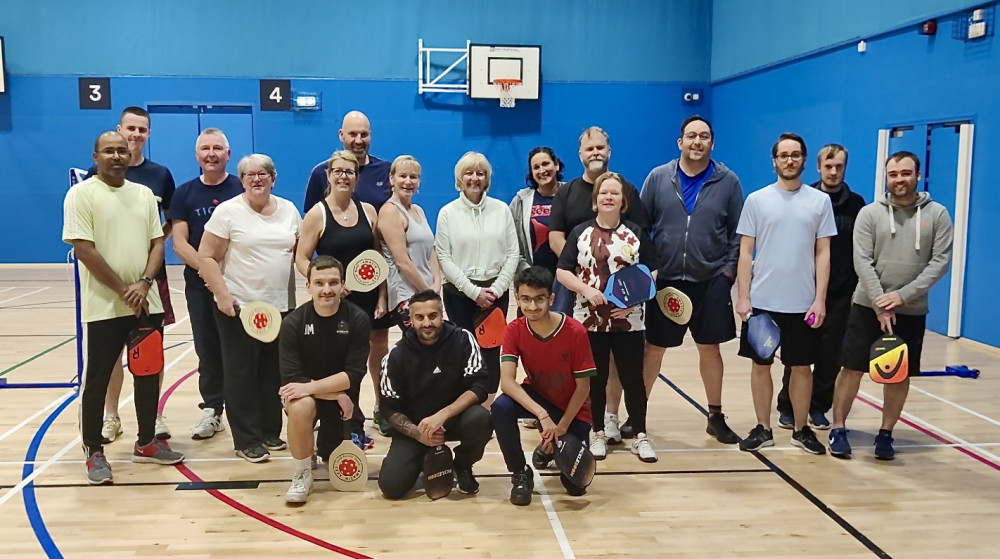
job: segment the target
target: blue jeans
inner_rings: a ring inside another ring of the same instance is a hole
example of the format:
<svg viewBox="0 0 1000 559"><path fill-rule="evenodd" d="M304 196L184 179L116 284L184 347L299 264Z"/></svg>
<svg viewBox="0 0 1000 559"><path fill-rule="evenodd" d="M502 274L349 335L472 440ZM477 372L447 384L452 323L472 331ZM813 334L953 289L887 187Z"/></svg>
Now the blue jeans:
<svg viewBox="0 0 1000 559"><path fill-rule="evenodd" d="M526 462L521 444L519 427L517 421L522 418L534 418L535 416L507 394L500 394L492 405L491 410L494 431L508 470L513 473L524 470ZM532 399L543 407L554 422L558 423L562 419L564 411L538 394L530 385L522 385L524 389ZM589 437L590 425L578 419L574 418L567 431L581 440L585 445L589 444Z"/></svg>
<svg viewBox="0 0 1000 559"><path fill-rule="evenodd" d="M557 312L561 312L569 316L573 317L573 310L576 298L576 293L568 289L556 280L553 285L553 292L555 296L554 302L550 310Z"/></svg>

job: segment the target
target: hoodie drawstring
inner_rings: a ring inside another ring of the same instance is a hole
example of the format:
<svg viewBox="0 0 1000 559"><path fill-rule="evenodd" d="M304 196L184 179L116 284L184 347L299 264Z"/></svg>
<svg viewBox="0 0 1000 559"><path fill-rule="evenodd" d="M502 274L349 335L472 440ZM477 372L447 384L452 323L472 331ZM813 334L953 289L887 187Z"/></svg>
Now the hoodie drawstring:
<svg viewBox="0 0 1000 559"><path fill-rule="evenodd" d="M917 208L915 224L916 229L915 234L915 250L919 252L920 250L920 244L921 222L921 205L918 203Z"/></svg>
<svg viewBox="0 0 1000 559"><path fill-rule="evenodd" d="M915 229L915 250L919 252L921 247L920 243L921 225L921 218L922 204L918 202L916 210ZM887 213L889 224L890 234L894 235L896 231L894 220L894 208L891 201L887 201Z"/></svg>

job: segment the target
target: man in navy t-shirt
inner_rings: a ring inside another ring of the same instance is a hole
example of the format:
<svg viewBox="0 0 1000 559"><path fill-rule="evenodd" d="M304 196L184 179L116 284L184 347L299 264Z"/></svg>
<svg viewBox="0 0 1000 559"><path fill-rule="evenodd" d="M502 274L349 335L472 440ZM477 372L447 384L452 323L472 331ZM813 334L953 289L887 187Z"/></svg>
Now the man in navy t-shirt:
<svg viewBox="0 0 1000 559"><path fill-rule="evenodd" d="M360 165L360 170L354 196L357 201L371 203L377 211L391 196L389 181L390 162L373 156L369 154L371 139L370 123L366 115L358 111L351 111L345 115L338 135L344 149L353 153L357 158ZM324 159L313 168L307 184L303 212L307 212L322 199L328 184L326 170L328 159Z"/></svg>
<svg viewBox="0 0 1000 559"><path fill-rule="evenodd" d="M181 185L174 196L171 215L173 221L174 251L184 262L185 292L196 352L199 358L199 386L202 402L199 406L203 411L201 419L192 431L192 438L198 440L209 439L224 428L220 420L224 407L223 376L221 346L213 315L215 305L212 294L198 274L199 263L198 250L205 226L218 204L242 194L243 188L238 176L228 174L226 167L231 155L228 139L219 128L207 128L197 137L195 154L202 171L201 175Z"/></svg>
<svg viewBox="0 0 1000 559"><path fill-rule="evenodd" d="M144 157L144 148L150 136L150 120L149 113L141 107L131 106L123 110L116 131L127 139L130 158L125 175L126 180L144 185L152 191L157 200L159 209L165 222L163 228L165 241L170 237L171 231L168 215L175 189L174 179L168 169ZM123 370L120 359L113 369L105 403L105 416L102 432L104 443L108 444L122 435L121 421L118 415L118 406L123 380ZM164 326L174 323L174 315L169 294L165 262L161 262L159 270L155 277L164 310ZM156 438L166 439L171 436L162 416L158 415L156 422ZM92 165L87 171L87 178L96 175L97 167Z"/></svg>

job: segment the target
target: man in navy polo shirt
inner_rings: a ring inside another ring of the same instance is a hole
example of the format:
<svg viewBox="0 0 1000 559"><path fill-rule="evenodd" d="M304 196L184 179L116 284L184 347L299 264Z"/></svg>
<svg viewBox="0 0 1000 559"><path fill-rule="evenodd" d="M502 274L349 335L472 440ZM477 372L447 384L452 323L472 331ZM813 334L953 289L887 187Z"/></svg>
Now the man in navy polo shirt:
<svg viewBox="0 0 1000 559"><path fill-rule="evenodd" d="M145 109L135 106L128 106L122 111L116 131L127 139L130 158L125 175L126 180L143 185L151 190L156 198L159 210L163 217L164 242L171 236L171 228L168 215L175 189L175 181L167 168L144 157L144 148L150 136L150 115ZM103 442L107 444L117 439L123 432L117 410L123 381L123 370L120 358L113 369L105 402L105 417L102 429ZM155 278L164 310L164 326L174 323L174 315L170 299L165 264L161 261L159 270ZM171 435L161 415L156 416L156 436L160 439L168 439ZM97 174L96 164L88 169L87 178Z"/></svg>
<svg viewBox="0 0 1000 559"><path fill-rule="evenodd" d="M344 149L353 153L357 158L360 165L360 170L354 196L357 201L371 203L377 211L391 196L389 181L390 162L370 155L371 131L369 119L359 111L351 111L345 115L339 133L339 137ZM307 212L322 199L328 184L326 172L328 157L316 165L311 172L307 185L303 213Z"/></svg>
<svg viewBox="0 0 1000 559"><path fill-rule="evenodd" d="M199 264L198 249L205 225L218 205L222 202L240 195L244 191L239 178L228 173L226 167L231 155L228 139L219 128L207 128L196 138L195 155L202 171L201 175L181 185L174 196L171 214L173 222L174 251L184 262L185 292L196 353L199 359L199 389L202 400L199 406L202 410L202 417L192 431L192 438L198 440L209 439L224 428L221 422L224 402L221 344L213 315L215 305L212 294L198 274Z"/></svg>

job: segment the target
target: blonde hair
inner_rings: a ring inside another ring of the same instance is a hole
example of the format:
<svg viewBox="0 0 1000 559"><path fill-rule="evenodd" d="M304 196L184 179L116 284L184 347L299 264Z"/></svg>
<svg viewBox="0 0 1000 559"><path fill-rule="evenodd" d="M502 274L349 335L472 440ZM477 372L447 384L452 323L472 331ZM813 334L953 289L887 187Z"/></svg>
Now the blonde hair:
<svg viewBox="0 0 1000 559"><path fill-rule="evenodd" d="M334 161L342 160L352 164L355 172L355 181L357 181L359 173L359 163L357 157L351 152L347 150L338 150L333 152L327 163L326 173L329 174L332 170ZM324 198L330 195L332 188L328 178L328 183L323 195Z"/></svg>
<svg viewBox="0 0 1000 559"><path fill-rule="evenodd" d="M416 167L418 176L422 172L422 168L419 162L411 155L400 155L394 159L390 167L390 171L389 175L390 179L390 189L394 190L395 186L393 179L399 167L405 164L410 164Z"/></svg>
<svg viewBox="0 0 1000 559"><path fill-rule="evenodd" d="M621 185L622 205L619 213L625 213L628 208L628 197L626 194L626 188L624 179L618 173L612 172L605 172L597 178L592 190L592 209L596 212L597 205L597 201L600 189L604 182L608 180L615 180Z"/></svg>
<svg viewBox="0 0 1000 559"><path fill-rule="evenodd" d="M458 161L455 167L456 189L462 192L463 188L463 175L470 170L479 170L484 171L486 183L483 190L485 196L490 187L492 171L491 165L485 156L481 153L473 151L468 151Z"/></svg>
<svg viewBox="0 0 1000 559"><path fill-rule="evenodd" d="M264 154L258 154L256 153L245 156L241 158L237 166L238 175L241 181L249 165L256 164L260 166L274 178L276 171L273 159Z"/></svg>

